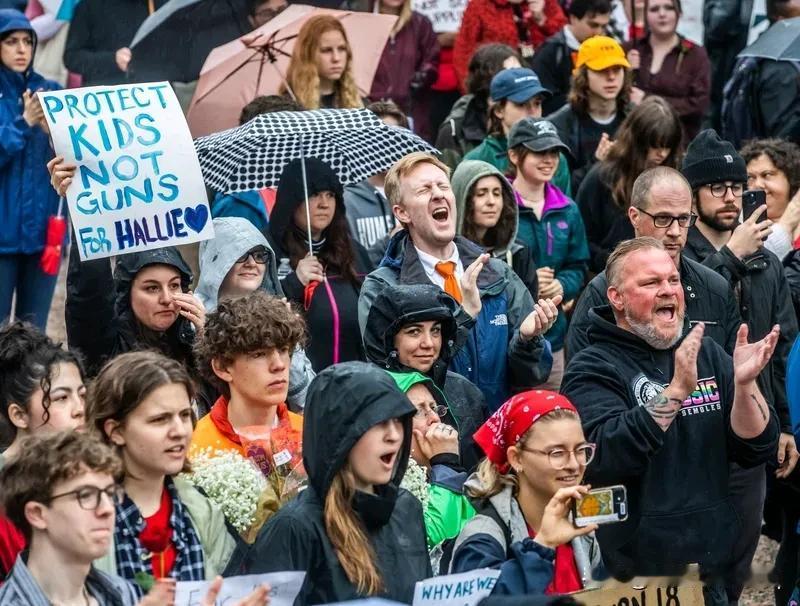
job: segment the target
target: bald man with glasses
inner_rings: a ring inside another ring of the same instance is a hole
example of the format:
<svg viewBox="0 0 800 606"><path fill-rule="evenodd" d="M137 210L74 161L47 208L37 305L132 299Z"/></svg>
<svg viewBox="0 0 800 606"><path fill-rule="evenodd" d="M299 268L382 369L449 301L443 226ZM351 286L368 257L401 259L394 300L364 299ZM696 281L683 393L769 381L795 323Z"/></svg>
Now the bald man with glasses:
<svg viewBox="0 0 800 606"><path fill-rule="evenodd" d="M737 331L741 321L735 298L728 283L714 271L682 255L690 228L696 223L697 217L692 211L692 194L690 186L680 172L668 167L657 167L644 171L635 181L632 191L632 202L627 214L637 237L648 236L661 241L679 271L686 304L686 315L691 327L702 321L705 325L705 335L712 338L730 354L733 350ZM588 346L589 309L607 303L607 283L605 272L601 272L589 283L577 302L566 340L567 359Z"/></svg>

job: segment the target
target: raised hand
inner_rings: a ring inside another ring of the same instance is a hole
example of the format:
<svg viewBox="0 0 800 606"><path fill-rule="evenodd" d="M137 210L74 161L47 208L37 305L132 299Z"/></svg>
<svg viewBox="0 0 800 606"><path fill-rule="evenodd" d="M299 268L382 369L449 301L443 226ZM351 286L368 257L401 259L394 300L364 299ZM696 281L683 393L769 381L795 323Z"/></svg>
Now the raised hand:
<svg viewBox="0 0 800 606"><path fill-rule="evenodd" d="M418 430L414 430L414 434L416 438L418 446L424 458L428 461L437 455L447 453L459 455L458 433L454 428L444 423L438 423L428 428L426 432Z"/></svg>
<svg viewBox="0 0 800 606"><path fill-rule="evenodd" d="M683 340L679 347L674 352L674 374L669 386L675 388L679 392L681 401L688 397L696 388L698 379L697 362L705 327L703 323L698 323Z"/></svg>
<svg viewBox="0 0 800 606"><path fill-rule="evenodd" d="M780 326L776 324L765 337L756 343L748 343L748 328L746 324L742 324L739 329L733 356L735 384L744 385L754 382L769 361L773 353L780 335Z"/></svg>
<svg viewBox="0 0 800 606"><path fill-rule="evenodd" d="M740 260L751 254L759 250L763 245L764 240L772 233L772 228L773 222L766 218L760 220L762 214L766 212L767 206L762 205L745 221L735 228L727 244L730 251Z"/></svg>
<svg viewBox="0 0 800 606"><path fill-rule="evenodd" d="M539 299L539 302L534 306L534 310L525 318L520 327L520 335L525 340L529 340L537 336L542 335L548 331L556 321L558 314L558 306L562 300L562 296L559 295L551 299Z"/></svg>
<svg viewBox="0 0 800 606"><path fill-rule="evenodd" d="M547 504L543 513L541 525L534 540L535 542L552 549L571 542L574 538L588 534L597 529L597 525L593 524L578 528L573 523L569 516L573 500L579 500L589 492L589 486L576 486L559 489Z"/></svg>
<svg viewBox="0 0 800 606"><path fill-rule="evenodd" d="M205 308L198 298L190 291L187 293L177 293L173 295L173 301L177 308L179 314L189 320L195 327L197 334L203 333L205 320Z"/></svg>
<svg viewBox="0 0 800 606"><path fill-rule="evenodd" d="M461 305L465 312L473 318L476 318L482 309L482 304L479 289L477 285L477 280L480 273L484 266L489 261L489 254L483 253L474 262L467 267L462 276L460 282L460 286L462 297Z"/></svg>
<svg viewBox="0 0 800 606"><path fill-rule="evenodd" d="M44 122L44 111L39 100L37 94L26 89L23 93L23 118L27 124L31 127L35 126Z"/></svg>

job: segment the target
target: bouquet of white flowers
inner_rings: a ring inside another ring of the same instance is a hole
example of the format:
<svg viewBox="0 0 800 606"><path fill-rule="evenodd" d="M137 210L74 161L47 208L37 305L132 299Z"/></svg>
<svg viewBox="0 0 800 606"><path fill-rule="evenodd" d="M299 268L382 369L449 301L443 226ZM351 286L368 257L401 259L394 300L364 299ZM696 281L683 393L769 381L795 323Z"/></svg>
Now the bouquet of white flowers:
<svg viewBox="0 0 800 606"><path fill-rule="evenodd" d="M426 509L429 498L429 485L427 481L427 474L426 469L418 464L413 458L409 458L407 470L401 482L401 487L407 490L417 498L421 502L423 511Z"/></svg>
<svg viewBox="0 0 800 606"><path fill-rule="evenodd" d="M195 454L191 460L192 471L185 476L193 485L201 489L211 501L218 505L231 525L244 537L257 522L259 503L267 486L267 480L258 468L250 461L237 452L229 450L213 450L209 448Z"/></svg>

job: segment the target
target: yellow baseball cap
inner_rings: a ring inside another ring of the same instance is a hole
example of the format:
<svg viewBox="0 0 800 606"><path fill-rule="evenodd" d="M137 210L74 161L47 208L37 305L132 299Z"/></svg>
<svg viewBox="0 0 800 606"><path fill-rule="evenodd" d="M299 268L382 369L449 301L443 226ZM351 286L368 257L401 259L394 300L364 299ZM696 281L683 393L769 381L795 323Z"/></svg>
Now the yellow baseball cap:
<svg viewBox="0 0 800 606"><path fill-rule="evenodd" d="M624 51L620 44L612 38L605 36L594 36L585 40L579 48L576 61L575 72L583 65L594 71L600 71L615 66L621 66L627 68L631 67L627 59Z"/></svg>

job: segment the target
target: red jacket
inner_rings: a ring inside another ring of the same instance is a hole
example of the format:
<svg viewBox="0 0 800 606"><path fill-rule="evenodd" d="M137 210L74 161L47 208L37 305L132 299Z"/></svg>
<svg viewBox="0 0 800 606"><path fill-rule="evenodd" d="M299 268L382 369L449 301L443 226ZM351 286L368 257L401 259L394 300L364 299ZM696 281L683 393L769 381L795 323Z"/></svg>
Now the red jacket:
<svg viewBox="0 0 800 606"><path fill-rule="evenodd" d="M518 51L520 42L512 4L507 0L469 0L463 15L461 26L457 35L454 47L454 64L459 83L463 91L470 59L477 48L487 43L505 43ZM567 19L557 0L545 0L544 9L545 21L541 26L531 18L528 24L530 35L530 42L535 48L541 45L545 39L559 31L567 23Z"/></svg>

